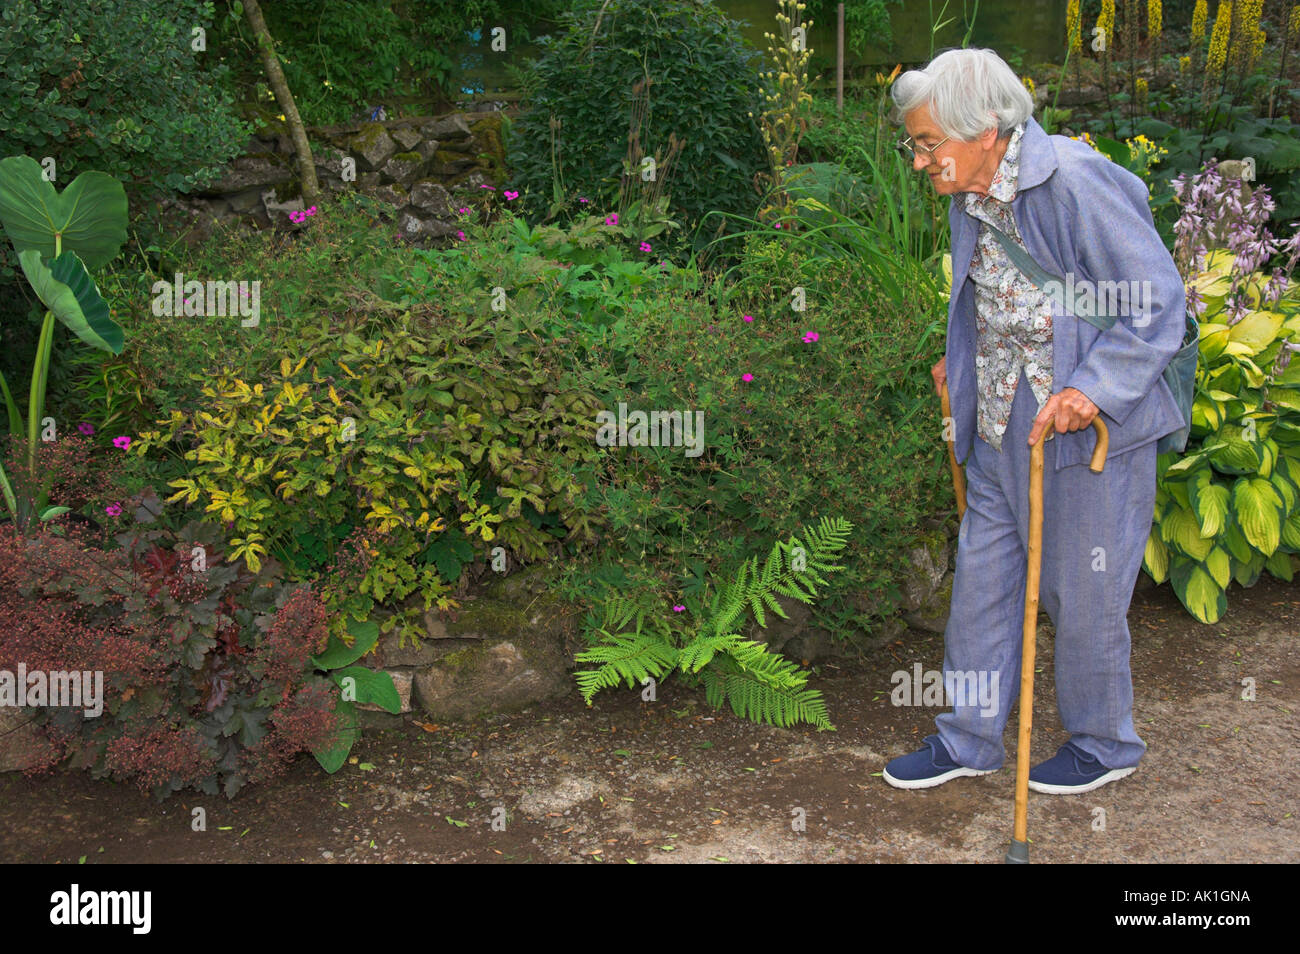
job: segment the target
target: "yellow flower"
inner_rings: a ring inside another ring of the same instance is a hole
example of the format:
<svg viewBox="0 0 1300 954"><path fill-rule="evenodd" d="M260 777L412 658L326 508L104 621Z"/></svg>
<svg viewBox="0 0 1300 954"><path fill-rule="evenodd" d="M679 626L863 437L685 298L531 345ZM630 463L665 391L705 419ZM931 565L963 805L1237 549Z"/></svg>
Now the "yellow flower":
<svg viewBox="0 0 1300 954"><path fill-rule="evenodd" d="M1293 5L1290 15L1287 30L1287 34L1289 38L1289 43L1293 45L1300 43L1300 4Z"/></svg>
<svg viewBox="0 0 1300 954"><path fill-rule="evenodd" d="M1031 77L1027 76L1022 76L1021 79L1022 83L1030 93L1032 95L1035 90L1035 84Z"/></svg>
<svg viewBox="0 0 1300 954"><path fill-rule="evenodd" d="M1153 41L1160 38L1162 31L1162 7L1161 0L1148 0L1148 38Z"/></svg>
<svg viewBox="0 0 1300 954"><path fill-rule="evenodd" d="M1181 56L1179 59L1179 73L1186 72L1190 67L1190 56Z"/></svg>
<svg viewBox="0 0 1300 954"><path fill-rule="evenodd" d="M1136 79L1136 89L1137 97L1140 102L1145 101L1148 93L1148 81L1144 78L1140 77Z"/></svg>
<svg viewBox="0 0 1300 954"><path fill-rule="evenodd" d="M1114 0L1102 0L1101 11L1098 18L1097 25L1103 32L1103 36L1105 41L1105 49L1109 47L1115 20L1115 5Z"/></svg>
<svg viewBox="0 0 1300 954"><path fill-rule="evenodd" d="M1221 72L1225 64L1228 51L1227 47L1232 13L1232 0L1220 0L1210 38L1209 51L1207 55L1207 72L1211 74Z"/></svg>
<svg viewBox="0 0 1300 954"><path fill-rule="evenodd" d="M1238 24L1231 53L1231 59L1234 65L1247 71L1252 67L1257 55L1256 50L1260 20L1262 15L1263 0L1239 0Z"/></svg>
<svg viewBox="0 0 1300 954"><path fill-rule="evenodd" d="M1081 17L1079 0L1069 0L1067 8L1067 38L1068 48L1073 51L1081 51Z"/></svg>
<svg viewBox="0 0 1300 954"><path fill-rule="evenodd" d="M1194 10L1191 29L1191 40L1193 47L1198 46L1204 41L1207 18L1207 0L1197 0Z"/></svg>

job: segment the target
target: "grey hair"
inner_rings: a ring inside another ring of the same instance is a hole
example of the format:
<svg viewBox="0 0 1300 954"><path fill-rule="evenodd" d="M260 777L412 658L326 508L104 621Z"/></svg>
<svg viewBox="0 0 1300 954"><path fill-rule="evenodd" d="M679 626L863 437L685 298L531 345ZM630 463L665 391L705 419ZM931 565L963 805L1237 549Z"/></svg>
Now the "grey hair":
<svg viewBox="0 0 1300 954"><path fill-rule="evenodd" d="M898 77L890 89L894 105L893 120L899 121L912 110L928 104L933 118L944 134L963 141L973 141L990 128L996 126L999 137L1005 136L1033 114L1033 98L1008 64L992 49L952 49L939 54L924 69L907 71Z"/></svg>

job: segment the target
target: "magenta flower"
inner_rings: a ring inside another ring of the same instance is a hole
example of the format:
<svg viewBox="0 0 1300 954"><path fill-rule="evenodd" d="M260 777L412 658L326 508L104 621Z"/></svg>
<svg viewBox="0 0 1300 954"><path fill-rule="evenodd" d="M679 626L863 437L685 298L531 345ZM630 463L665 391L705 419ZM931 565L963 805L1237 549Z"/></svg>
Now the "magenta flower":
<svg viewBox="0 0 1300 954"><path fill-rule="evenodd" d="M124 450L128 449L131 443L131 438L127 436L120 436L113 439L113 444L114 446Z"/></svg>
<svg viewBox="0 0 1300 954"><path fill-rule="evenodd" d="M802 339L805 343L811 343L815 342L820 338L817 332L807 332Z"/></svg>
<svg viewBox="0 0 1300 954"><path fill-rule="evenodd" d="M754 318L752 315L744 315L743 320L748 323L753 322Z"/></svg>
<svg viewBox="0 0 1300 954"><path fill-rule="evenodd" d="M480 184L479 188L495 191L495 187L490 185L484 184Z"/></svg>
<svg viewBox="0 0 1300 954"><path fill-rule="evenodd" d="M673 605L673 612L681 612L685 610L684 605Z"/></svg>
<svg viewBox="0 0 1300 954"><path fill-rule="evenodd" d="M581 203L589 203L590 201L588 198L584 197L579 197L578 201Z"/></svg>
<svg viewBox="0 0 1300 954"><path fill-rule="evenodd" d="M83 422L78 425L78 431L82 434L88 436L93 434L95 429L92 425L86 422Z"/></svg>
<svg viewBox="0 0 1300 954"><path fill-rule="evenodd" d="M640 250L644 252L651 252L651 247L649 243L643 241L640 244Z"/></svg>
<svg viewBox="0 0 1300 954"><path fill-rule="evenodd" d="M105 512L110 516L116 517L121 515L122 509L120 505L115 503L109 505L105 508Z"/></svg>
<svg viewBox="0 0 1300 954"><path fill-rule="evenodd" d="M306 210L305 215L308 216L314 216L317 212L317 206L314 205Z"/></svg>
<svg viewBox="0 0 1300 954"><path fill-rule="evenodd" d="M458 238L458 240L463 241L467 240L465 234L463 230L458 230L456 234Z"/></svg>
<svg viewBox="0 0 1300 954"><path fill-rule="evenodd" d="M470 214L470 208L462 207L457 209L458 214Z"/></svg>
<svg viewBox="0 0 1300 954"><path fill-rule="evenodd" d="M618 225L618 215L616 212L605 218L605 224L610 225Z"/></svg>
<svg viewBox="0 0 1300 954"><path fill-rule="evenodd" d="M742 380L746 382L752 381L755 377L750 373L746 373L742 375Z"/></svg>
<svg viewBox="0 0 1300 954"><path fill-rule="evenodd" d="M519 193L516 191L511 191L507 190L503 192L503 194L508 202L518 197Z"/></svg>
<svg viewBox="0 0 1300 954"><path fill-rule="evenodd" d="M782 225L780 223L776 223L775 226L776 229L778 229L782 228Z"/></svg>

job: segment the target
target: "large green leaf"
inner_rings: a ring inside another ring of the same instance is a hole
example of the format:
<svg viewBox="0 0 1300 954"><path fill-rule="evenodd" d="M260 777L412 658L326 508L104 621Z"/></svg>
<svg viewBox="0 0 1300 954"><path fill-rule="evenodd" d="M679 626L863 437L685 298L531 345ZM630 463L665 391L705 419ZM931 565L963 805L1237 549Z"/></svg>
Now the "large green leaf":
<svg viewBox="0 0 1300 954"><path fill-rule="evenodd" d="M350 665L358 660L377 643L379 636L379 625L373 621L359 622L349 618L346 626L355 640L350 647L331 634L325 651L316 657L312 657L313 664L318 668L324 670L338 669Z"/></svg>
<svg viewBox="0 0 1300 954"><path fill-rule="evenodd" d="M340 720L339 730L329 745L313 751L313 755L324 770L332 775L344 764L351 749L360 736L358 713L353 703L339 700L334 710Z"/></svg>
<svg viewBox="0 0 1300 954"><path fill-rule="evenodd" d="M127 238L127 198L122 184L106 173L95 171L82 172L61 194L44 178L41 166L31 157L20 155L0 160L0 221L17 251L35 250L46 260L54 259L57 253L74 250L90 269L102 266L115 257ZM61 237L61 248L56 249L56 237Z"/></svg>
<svg viewBox="0 0 1300 954"><path fill-rule="evenodd" d="M1289 554L1279 550L1272 555L1265 563L1265 568L1274 576L1288 582L1292 581L1294 573L1293 557Z"/></svg>
<svg viewBox="0 0 1300 954"><path fill-rule="evenodd" d="M1236 481L1232 489L1232 504L1238 522L1247 540L1266 557L1275 551L1280 541L1283 502L1275 487L1266 479L1258 477L1242 477Z"/></svg>
<svg viewBox="0 0 1300 954"><path fill-rule="evenodd" d="M1207 467L1196 472L1188 482L1190 503L1200 525L1201 534L1206 537L1216 537L1227 523L1229 492L1227 487L1213 480L1214 474L1213 468Z"/></svg>
<svg viewBox="0 0 1300 954"><path fill-rule="evenodd" d="M1188 509L1177 507L1170 510L1161 522L1160 529L1163 541L1198 561L1203 560L1207 557L1213 544L1212 540L1202 537L1199 523L1195 515Z"/></svg>
<svg viewBox="0 0 1300 954"><path fill-rule="evenodd" d="M1226 598L1224 589L1220 587L1202 565L1179 558L1172 562L1170 573L1171 583L1180 600L1188 611L1202 623L1216 623L1226 610Z"/></svg>
<svg viewBox="0 0 1300 954"><path fill-rule="evenodd" d="M75 252L65 251L47 268L38 251L29 249L19 254L20 263L34 291L55 317L89 345L118 355L123 351L124 337L121 327L111 318L109 309L84 265Z"/></svg>
<svg viewBox="0 0 1300 954"><path fill-rule="evenodd" d="M332 671L329 676L342 690L346 679L352 679L355 690L354 702L375 704L396 715L401 712L401 700L389 672L372 670L364 666L356 665L339 670Z"/></svg>
<svg viewBox="0 0 1300 954"><path fill-rule="evenodd" d="M1143 565L1152 579L1157 584L1161 584L1167 579L1169 566L1169 552L1159 534L1158 528L1154 526L1149 534L1144 555Z"/></svg>

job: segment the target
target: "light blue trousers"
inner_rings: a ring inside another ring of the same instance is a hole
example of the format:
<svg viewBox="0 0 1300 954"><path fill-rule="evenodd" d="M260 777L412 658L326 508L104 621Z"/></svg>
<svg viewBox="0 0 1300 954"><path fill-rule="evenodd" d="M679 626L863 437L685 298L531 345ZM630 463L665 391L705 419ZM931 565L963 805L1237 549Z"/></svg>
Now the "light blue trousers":
<svg viewBox="0 0 1300 954"><path fill-rule="evenodd" d="M1039 603L1055 624L1055 674L1059 717L1075 743L1112 769L1137 765L1146 749L1133 724L1130 637L1126 617L1152 522L1156 489L1155 441L1106 460L1102 474L1092 474L1086 463L1053 470L1052 438L1047 441L1043 477L1043 545ZM956 675L985 672L988 686L997 672L997 706L982 705L973 693L950 692L955 707L936 718L940 737L957 763L976 769L998 769L1004 762L1003 734L1014 701L1019 698L1029 523L1029 432L1040 407L1022 371L1000 453L976 435L966 467L967 509L961 523L950 613L945 632L944 685Z"/></svg>

